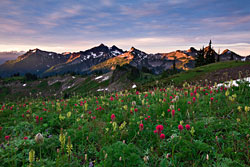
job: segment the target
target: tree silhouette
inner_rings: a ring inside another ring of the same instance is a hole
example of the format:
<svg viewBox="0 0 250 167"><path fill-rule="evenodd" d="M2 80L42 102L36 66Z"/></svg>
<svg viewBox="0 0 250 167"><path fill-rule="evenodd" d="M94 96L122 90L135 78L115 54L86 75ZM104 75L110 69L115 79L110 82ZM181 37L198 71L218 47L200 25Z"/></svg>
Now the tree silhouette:
<svg viewBox="0 0 250 167"><path fill-rule="evenodd" d="M26 73L25 75L25 79L28 81L33 81L38 79L37 75L36 74Z"/></svg>
<svg viewBox="0 0 250 167"><path fill-rule="evenodd" d="M176 52L175 55L172 57L174 58L173 65L173 69L175 72L176 68Z"/></svg>
<svg viewBox="0 0 250 167"><path fill-rule="evenodd" d="M210 39L209 46L204 49L204 45L202 49L199 49L201 50L197 52L197 56L195 62L195 66L197 67L213 63L215 63L215 57L216 53L213 49L212 46L212 42Z"/></svg>
<svg viewBox="0 0 250 167"><path fill-rule="evenodd" d="M217 58L217 62L220 62L220 50L219 48Z"/></svg>
<svg viewBox="0 0 250 167"><path fill-rule="evenodd" d="M205 64L204 51L204 47L197 52L197 56L195 62L195 67L197 67L201 66Z"/></svg>

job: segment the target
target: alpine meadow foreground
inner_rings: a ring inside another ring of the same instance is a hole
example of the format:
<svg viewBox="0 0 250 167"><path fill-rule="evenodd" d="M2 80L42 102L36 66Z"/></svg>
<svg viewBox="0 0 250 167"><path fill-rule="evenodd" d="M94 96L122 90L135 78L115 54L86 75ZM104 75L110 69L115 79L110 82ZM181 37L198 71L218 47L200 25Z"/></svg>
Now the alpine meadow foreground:
<svg viewBox="0 0 250 167"><path fill-rule="evenodd" d="M1 107L0 120L0 166L55 166L59 167L66 166L130 166L246 166L250 166L250 155L249 151L250 137L249 121L250 101L250 88L248 83L242 81L239 87L229 87L225 85L221 87L214 85L198 86L200 85L191 86L185 83L181 89L173 86L165 88L157 88L144 92L133 90L95 96L82 97L78 95L67 99L46 100L38 99L30 99L20 102L5 101Z"/></svg>

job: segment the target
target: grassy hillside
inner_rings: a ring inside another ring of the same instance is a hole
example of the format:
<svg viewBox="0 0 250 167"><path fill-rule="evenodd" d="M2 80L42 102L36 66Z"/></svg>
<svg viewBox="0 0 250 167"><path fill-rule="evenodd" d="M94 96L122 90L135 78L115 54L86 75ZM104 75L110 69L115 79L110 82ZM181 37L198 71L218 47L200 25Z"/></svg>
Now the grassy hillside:
<svg viewBox="0 0 250 167"><path fill-rule="evenodd" d="M51 98L62 97L66 95L71 94L79 93L83 95L91 93L96 92L96 90L103 87L107 87L109 80L103 81L105 82L95 80L95 76L82 76L78 75L74 76L68 75L64 75L60 76L55 76L47 78L43 78L32 81L28 81L23 77L17 77L5 78L0 81L0 103L6 99L15 100L22 100L27 97L33 97L41 96L45 98Z"/></svg>
<svg viewBox="0 0 250 167"><path fill-rule="evenodd" d="M1 81L0 98L0 164L7 167L16 166L58 166L62 167L71 166L129 166L161 167L170 166L184 167L189 166L199 167L204 166L234 166L241 167L250 166L250 132L249 127L250 121L249 117L250 107L250 88L246 83L242 82L239 87L226 88L222 87L211 88L207 83L212 85L220 77L222 81L232 78L249 76L250 62L236 62L232 61L212 64L166 77L168 75L156 76L139 72L135 69L124 66L116 69L115 75L107 74L100 76L57 76L28 82L22 77L9 78ZM108 88L115 86L122 86L124 91L104 92L96 92L100 88ZM22 93L31 93L35 95L24 99L18 99ZM196 85L182 88L182 84L187 81ZM131 84L137 84L143 91L131 89ZM70 97L62 98L64 94L74 93ZM55 94L62 96L44 97ZM173 83L179 87L167 86ZM16 91L11 90L15 85ZM203 83L204 79L209 80Z"/></svg>
<svg viewBox="0 0 250 167"><path fill-rule="evenodd" d="M226 62L221 62L207 65L199 67L186 71L179 73L163 79L161 79L156 82L151 82L144 85L144 88L148 89L146 88L157 86L162 86L166 85L173 84L176 86L182 86L183 83L188 82L194 84L197 82L205 84L206 80L216 82L223 82L232 79L238 79L239 77L239 72L241 73L241 77L245 77L250 76L250 62L232 61L228 61Z"/></svg>
<svg viewBox="0 0 250 167"><path fill-rule="evenodd" d="M173 85L180 87L184 82L188 82L194 85L197 83L204 85L209 83L207 82L216 83L223 82L232 79L238 79L240 73L242 77L250 76L250 62L230 61L232 62L224 62L216 63L204 66L178 73L170 70L160 75L153 75L149 73L139 72L134 73L131 71L137 71L125 65L123 71L115 70L116 74L116 77L112 77L112 72L102 75L104 77L95 81L96 75L88 76L82 76L78 75L74 76L69 75L55 76L47 78L44 78L33 81L28 81L23 77L19 77L5 78L0 81L0 102L5 99L20 100L25 97L35 97L40 96L53 98L58 97L62 97L66 95L73 94L87 95L92 94L102 94L102 91L96 91L99 89L108 89L105 92L121 90L127 89L131 89L133 84L136 84L138 90L146 90L157 86L164 87L167 85ZM107 76L109 77L106 81L101 81Z"/></svg>
<svg viewBox="0 0 250 167"><path fill-rule="evenodd" d="M250 88L242 83L241 86L228 89L223 88L213 89L209 87L185 87L181 89L167 87L157 88L152 91L141 92L131 91L117 92L100 96L74 96L68 99L45 100L41 97L28 99L24 102L13 102L6 99L0 106L0 164L5 167L20 166L43 166L47 167L56 166L64 167L69 166L110 166L118 167L122 166L129 167L133 166L148 167L161 166L159 167L172 166L184 167L189 166L199 167L204 166L233 166L242 167L250 165L249 134Z"/></svg>

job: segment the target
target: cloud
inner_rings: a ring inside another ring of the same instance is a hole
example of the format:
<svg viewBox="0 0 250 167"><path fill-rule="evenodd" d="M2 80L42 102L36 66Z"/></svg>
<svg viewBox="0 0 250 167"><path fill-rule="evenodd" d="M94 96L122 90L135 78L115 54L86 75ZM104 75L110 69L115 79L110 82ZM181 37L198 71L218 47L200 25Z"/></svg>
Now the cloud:
<svg viewBox="0 0 250 167"><path fill-rule="evenodd" d="M59 53L69 51L73 52L82 51L93 47L103 43L109 46L116 45L121 48L125 50L129 50L133 46L139 49L148 53L160 53L169 52L177 50L186 50L192 46L198 49L203 46L207 46L209 41L209 36L197 37L197 38L190 36L174 36L164 37L157 36L153 37L139 37L129 38L105 39L81 40L67 40L59 42L47 44L46 43L42 44L10 44L8 45L0 44L0 50L8 51L13 50L24 50L26 51L30 49L37 48L44 50L51 51L55 51ZM229 34L217 35L213 36L212 41L212 45L216 51L219 49L222 51L225 49L229 49L243 56L250 55L250 42L241 43L236 41L238 37L246 35L247 34L232 34L231 38L230 43L226 43L224 39L228 39Z"/></svg>
<svg viewBox="0 0 250 167"><path fill-rule="evenodd" d="M204 18L199 21L200 22L205 25L207 25L215 27L217 26L225 28L230 28L236 26L242 26L244 24L249 24L250 20L250 15L247 15L243 16L230 16L216 17Z"/></svg>
<svg viewBox="0 0 250 167"><path fill-rule="evenodd" d="M109 7L113 6L113 2L114 4L113 0L100 0L101 4L103 4L105 6Z"/></svg>
<svg viewBox="0 0 250 167"><path fill-rule="evenodd" d="M83 8L82 6L74 5L76 6L65 7L63 8L48 14L44 17L42 17L38 18L39 24L45 25L48 28L52 28L61 24L64 20L64 19L71 18L75 16L80 15L80 13Z"/></svg>
<svg viewBox="0 0 250 167"><path fill-rule="evenodd" d="M9 52L0 52L0 64L1 64L8 60L13 60L17 58L19 56L25 53L26 52L21 51L19 52L15 51L11 51Z"/></svg>
<svg viewBox="0 0 250 167"><path fill-rule="evenodd" d="M130 6L132 5L123 6L125 5L120 6L120 10L122 15L125 15L138 18L141 17L149 16L154 15L158 15L163 11L159 10L160 4L158 3L144 3L141 5L136 6L138 7L134 7L134 5Z"/></svg>
<svg viewBox="0 0 250 167"><path fill-rule="evenodd" d="M5 0L1 2L0 11L0 49L9 50L26 50L39 47L38 48L60 52L65 51L76 51L83 50L102 43L121 46L122 48L129 49L132 45L149 53L166 52L181 49L186 49L192 46L199 48L206 44L212 39L215 47L229 47L243 52L247 54L250 41L250 17L247 6L250 3L241 4L236 2L223 0L162 0L148 1L150 0L126 1L103 0L83 1L70 1L66 0L54 1L48 0L40 1L20 0L22 1Z"/></svg>
<svg viewBox="0 0 250 167"><path fill-rule="evenodd" d="M167 3L172 5L176 5L180 4L185 3L188 1L186 0L167 0Z"/></svg>
<svg viewBox="0 0 250 167"><path fill-rule="evenodd" d="M148 53L169 52L176 50L186 50L190 47L194 47L198 49L204 46L202 45L207 46L210 39L212 39L213 45L216 50L220 49L222 50L226 49L230 49L243 56L250 55L250 41L244 43L238 42L242 40L243 35L245 39L250 39L250 34L244 33L234 33L236 34L231 34L215 35L211 38L210 36L194 37L186 35L187 36L169 36L163 37L157 36L153 37L133 38L127 38L108 41L104 42L109 45L116 44L121 47L124 48L128 49L132 46L136 46L135 47L144 51ZM225 41L230 41L230 43L225 43Z"/></svg>
<svg viewBox="0 0 250 167"><path fill-rule="evenodd" d="M13 19L9 19L3 18L0 17L0 33L17 34L34 34L37 32L34 30L26 27L25 23Z"/></svg>

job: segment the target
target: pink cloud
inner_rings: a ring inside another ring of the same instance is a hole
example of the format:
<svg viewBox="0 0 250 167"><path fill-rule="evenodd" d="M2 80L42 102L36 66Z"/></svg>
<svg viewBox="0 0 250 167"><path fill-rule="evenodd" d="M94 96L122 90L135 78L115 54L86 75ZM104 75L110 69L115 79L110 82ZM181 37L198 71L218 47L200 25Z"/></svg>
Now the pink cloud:
<svg viewBox="0 0 250 167"><path fill-rule="evenodd" d="M38 18L39 23L46 26L47 28L51 28L60 25L60 23L64 21L64 19L73 17L80 14L81 10L82 10L82 6L72 6L70 7L61 9L57 11L51 13L44 17Z"/></svg>
<svg viewBox="0 0 250 167"><path fill-rule="evenodd" d="M238 16L222 17L217 17L205 18L198 21L201 22L203 24L216 27L216 26L223 27L229 27L229 28L233 26L241 25L247 23L249 23L250 21L250 15L245 15L247 16Z"/></svg>
<svg viewBox="0 0 250 167"><path fill-rule="evenodd" d="M11 19L1 18L0 16L0 32L4 33L8 33L23 34L34 34L37 32L34 30L26 27L26 26L23 22Z"/></svg>
<svg viewBox="0 0 250 167"><path fill-rule="evenodd" d="M121 14L126 15L133 17L139 18L137 17L143 17L151 15L156 15L161 13L160 9L159 11L158 9L159 5L158 3L152 4L151 5L148 3L144 3L140 8L136 8L128 6L121 6Z"/></svg>

